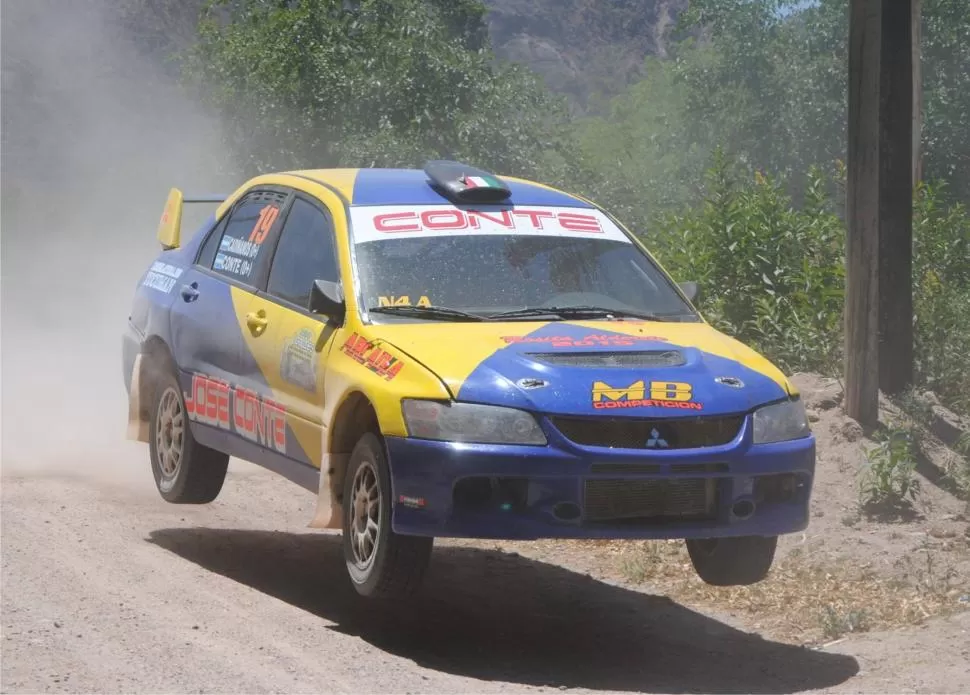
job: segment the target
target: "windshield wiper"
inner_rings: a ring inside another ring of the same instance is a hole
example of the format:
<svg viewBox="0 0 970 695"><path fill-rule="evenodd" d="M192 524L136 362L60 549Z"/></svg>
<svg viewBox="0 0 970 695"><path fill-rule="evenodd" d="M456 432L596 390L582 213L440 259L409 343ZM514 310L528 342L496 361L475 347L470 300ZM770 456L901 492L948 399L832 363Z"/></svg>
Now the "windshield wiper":
<svg viewBox="0 0 970 695"><path fill-rule="evenodd" d="M494 320L537 317L541 316L557 316L564 319L587 317L626 317L654 321L673 321L671 317L664 316L643 312L592 306L541 307L530 307L488 315L487 320Z"/></svg>
<svg viewBox="0 0 970 695"><path fill-rule="evenodd" d="M393 305L391 306L378 306L368 308L368 312L378 313L399 314L417 318L444 319L459 321L485 321L482 316L446 307L434 306Z"/></svg>

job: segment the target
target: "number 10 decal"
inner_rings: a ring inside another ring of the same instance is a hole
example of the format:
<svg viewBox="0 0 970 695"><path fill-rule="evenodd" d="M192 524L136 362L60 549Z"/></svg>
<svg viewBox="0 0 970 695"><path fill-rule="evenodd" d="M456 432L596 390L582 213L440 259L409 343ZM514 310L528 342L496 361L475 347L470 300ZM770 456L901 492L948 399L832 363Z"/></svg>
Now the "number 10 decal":
<svg viewBox="0 0 970 695"><path fill-rule="evenodd" d="M270 204L265 206L260 210L258 218L249 236L248 241L257 244L261 244L265 239L279 214L279 208L274 205Z"/></svg>

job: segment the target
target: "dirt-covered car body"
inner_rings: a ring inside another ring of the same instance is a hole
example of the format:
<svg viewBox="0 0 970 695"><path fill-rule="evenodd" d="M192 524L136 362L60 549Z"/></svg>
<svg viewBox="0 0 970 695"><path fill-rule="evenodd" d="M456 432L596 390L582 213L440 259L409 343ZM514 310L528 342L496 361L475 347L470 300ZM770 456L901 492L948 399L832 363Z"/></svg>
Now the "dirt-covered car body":
<svg viewBox="0 0 970 695"><path fill-rule="evenodd" d="M274 470L320 496L315 525L340 528L344 472L355 445L367 431L380 436L390 469L392 531L403 535L514 538L705 538L776 535L805 529L815 463L815 443L793 384L761 355L709 326L634 235L594 203L549 187L510 177L449 180L436 179L423 170L355 169L298 171L254 177L221 202L212 217L192 235L180 240L181 194L174 188L157 232L164 249L139 282L123 346L124 374L130 397L131 436L148 442L154 374L168 368L178 375L191 434L200 444ZM592 303L589 297L656 310L660 315L525 315L483 319L499 309ZM472 317L423 315L417 309L458 304ZM590 270L583 264L602 253L609 260ZM571 244L582 251L567 257L558 252ZM476 185L497 195L467 195ZM656 294L658 306L643 305L642 297Z"/></svg>

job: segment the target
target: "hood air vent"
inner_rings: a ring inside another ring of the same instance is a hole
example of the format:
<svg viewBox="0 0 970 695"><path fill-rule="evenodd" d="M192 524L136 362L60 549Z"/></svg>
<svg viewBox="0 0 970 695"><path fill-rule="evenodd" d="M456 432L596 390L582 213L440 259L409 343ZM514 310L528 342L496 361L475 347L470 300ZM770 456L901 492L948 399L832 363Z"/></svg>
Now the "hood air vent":
<svg viewBox="0 0 970 695"><path fill-rule="evenodd" d="M686 360L680 352L673 350L661 350L659 351L590 352L571 352L527 353L527 356L534 360L555 366L596 367L637 368L664 367L674 367L686 364Z"/></svg>

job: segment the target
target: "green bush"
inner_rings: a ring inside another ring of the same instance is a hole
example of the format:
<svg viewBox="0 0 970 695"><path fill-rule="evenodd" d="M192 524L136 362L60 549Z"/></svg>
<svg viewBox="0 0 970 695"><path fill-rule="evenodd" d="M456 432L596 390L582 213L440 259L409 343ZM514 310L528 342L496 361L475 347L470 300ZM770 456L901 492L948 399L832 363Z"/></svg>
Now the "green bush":
<svg viewBox="0 0 970 695"><path fill-rule="evenodd" d="M651 241L664 265L680 278L697 280L703 289L700 309L709 321L722 330L759 349L787 371L809 370L830 373L838 372L842 347L842 312L844 297L844 226L836 214L827 188L833 181L818 170L811 170L804 205L795 210L781 182L758 172L743 178L719 154L706 177L704 199L698 206L680 214L662 216Z"/></svg>
<svg viewBox="0 0 970 695"><path fill-rule="evenodd" d="M878 444L866 452L867 462L861 473L859 491L861 507L869 513L880 513L903 512L915 501L920 492L920 481L915 475L916 461L913 451L913 442L912 435L908 430L897 428L880 434Z"/></svg>
<svg viewBox="0 0 970 695"><path fill-rule="evenodd" d="M785 181L757 172L746 172L716 152L713 166L707 171L700 203L679 213L660 215L643 239L676 278L696 280L703 286L699 309L714 326L757 348L787 372L814 371L829 375L842 373L845 226L839 212L845 170L840 164L828 173L816 168L809 171L802 202L796 206L786 192ZM941 185L922 184L914 198L914 283L916 383L937 393L943 403L958 412L970 413L970 216L963 204L948 205Z"/></svg>
<svg viewBox="0 0 970 695"><path fill-rule="evenodd" d="M943 403L954 409L965 413L970 412L970 217L962 203L948 207L943 204L944 187L923 184L916 191L914 214L914 302L916 318L916 367L917 381L937 394Z"/></svg>

